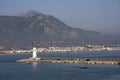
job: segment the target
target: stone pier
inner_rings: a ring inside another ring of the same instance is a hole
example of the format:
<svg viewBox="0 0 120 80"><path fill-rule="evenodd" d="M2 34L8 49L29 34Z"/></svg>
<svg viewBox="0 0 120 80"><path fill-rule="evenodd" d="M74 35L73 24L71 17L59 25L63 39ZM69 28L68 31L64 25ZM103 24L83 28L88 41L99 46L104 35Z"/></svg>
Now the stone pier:
<svg viewBox="0 0 120 80"><path fill-rule="evenodd" d="M120 58L115 59L113 58L86 58L88 59L84 58L42 58L36 57L38 58L31 58L18 60L15 62L22 62L27 63L40 62L44 62L57 63L71 63L84 64L105 64L116 65L120 65Z"/></svg>

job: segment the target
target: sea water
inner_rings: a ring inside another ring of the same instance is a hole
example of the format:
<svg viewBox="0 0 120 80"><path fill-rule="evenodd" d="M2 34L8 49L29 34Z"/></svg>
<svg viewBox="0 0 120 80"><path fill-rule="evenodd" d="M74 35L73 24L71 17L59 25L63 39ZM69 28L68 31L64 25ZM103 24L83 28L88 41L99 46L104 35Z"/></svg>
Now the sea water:
<svg viewBox="0 0 120 80"><path fill-rule="evenodd" d="M1 55L0 58L0 80L120 80L120 66L118 65L99 65L81 64L74 64L56 63L31 63L33 64L17 63L15 62L16 60L24 58L28 58L32 56L31 54L21 54L17 55ZM66 57L73 58L80 58L99 57L104 58L108 57L115 58L120 58L120 52L118 51L114 51L112 52L89 52L83 53L85 52L79 53L54 53L50 54L44 53L39 53L38 55L39 57L43 57L66 58ZM88 68L86 69L82 69L81 66L85 66Z"/></svg>

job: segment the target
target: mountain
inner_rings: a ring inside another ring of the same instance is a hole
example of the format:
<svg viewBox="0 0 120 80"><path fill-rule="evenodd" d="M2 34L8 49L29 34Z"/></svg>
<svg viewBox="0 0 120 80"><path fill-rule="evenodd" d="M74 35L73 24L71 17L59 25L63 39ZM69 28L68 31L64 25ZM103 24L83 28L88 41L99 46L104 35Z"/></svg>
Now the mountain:
<svg viewBox="0 0 120 80"><path fill-rule="evenodd" d="M106 35L98 32L92 31L87 31L82 29L74 28L70 27L64 23L53 16L49 15L47 15L40 13L36 11L29 11L21 15L17 16L0 16L0 46L18 47L27 47L31 46L31 42L34 41L36 41L37 45L40 46L72 46L76 45L91 44L108 45L115 45L120 44L120 36Z"/></svg>

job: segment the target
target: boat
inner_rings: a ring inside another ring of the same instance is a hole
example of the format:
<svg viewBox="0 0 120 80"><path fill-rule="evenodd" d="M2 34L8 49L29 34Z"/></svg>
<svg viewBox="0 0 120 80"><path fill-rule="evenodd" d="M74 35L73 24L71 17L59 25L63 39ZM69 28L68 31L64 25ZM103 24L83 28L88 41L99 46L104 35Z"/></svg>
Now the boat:
<svg viewBox="0 0 120 80"><path fill-rule="evenodd" d="M89 67L83 66L79 67L82 69L87 69Z"/></svg>

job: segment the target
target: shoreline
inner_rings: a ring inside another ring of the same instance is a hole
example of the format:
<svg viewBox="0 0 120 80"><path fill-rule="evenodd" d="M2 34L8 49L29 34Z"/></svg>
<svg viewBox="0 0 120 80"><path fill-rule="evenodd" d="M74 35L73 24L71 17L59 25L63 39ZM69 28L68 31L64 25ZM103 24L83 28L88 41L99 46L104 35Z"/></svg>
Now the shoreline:
<svg viewBox="0 0 120 80"><path fill-rule="evenodd" d="M40 53L49 54L54 54L58 53L62 54L66 53L70 54L68 53L76 53L74 52L78 53L82 53L86 52L84 53L89 52L107 52L120 51L120 50L115 50L111 51L81 51L83 52L77 51L65 52L37 52L37 54L42 54ZM26 52L22 53L0 53L0 57L2 55L13 55L26 54L32 54L32 52Z"/></svg>
<svg viewBox="0 0 120 80"><path fill-rule="evenodd" d="M109 52L116 51L120 51L120 50L111 50L109 51L71 51L61 52L63 51L55 52L56 51L50 52L37 52L37 54L43 53L48 54L62 53L60 54L68 53L73 53L77 52L78 53L91 52ZM0 52L0 55L11 55L24 54L32 54L32 52L31 51L27 52L20 52L22 53L15 52L10 53L12 52L9 53L9 51L7 54L6 50L4 54L2 51L2 54L0 50Z"/></svg>
<svg viewBox="0 0 120 80"><path fill-rule="evenodd" d="M42 52L43 53L61 53L76 52L93 52L108 51L120 51L120 47L119 46L117 47L111 47L99 46L87 45L85 46L79 46L65 47L46 47L48 48L41 47L37 47L37 51L35 52L40 53ZM1 50L0 51L1 54L20 54L23 53L21 54L31 53L32 52L32 48L26 49L22 50L24 49L16 49L12 48L8 50L7 49Z"/></svg>

